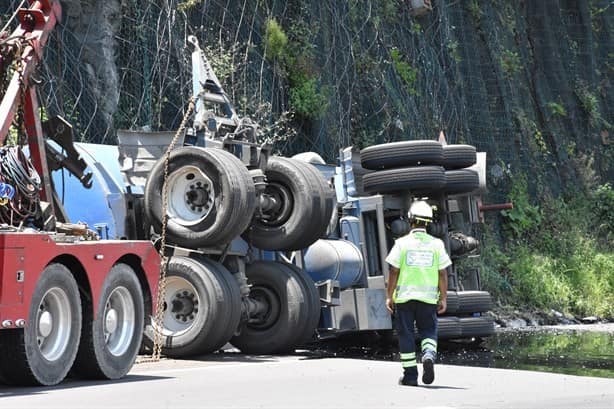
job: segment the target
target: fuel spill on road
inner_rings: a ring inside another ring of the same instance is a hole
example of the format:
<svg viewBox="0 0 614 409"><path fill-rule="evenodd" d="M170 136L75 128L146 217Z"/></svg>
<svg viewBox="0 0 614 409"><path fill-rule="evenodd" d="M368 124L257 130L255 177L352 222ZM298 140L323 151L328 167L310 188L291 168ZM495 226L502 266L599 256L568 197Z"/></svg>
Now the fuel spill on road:
<svg viewBox="0 0 614 409"><path fill-rule="evenodd" d="M525 370L560 373L583 376L614 378L614 324L607 324L605 328L598 331L591 330L591 326L571 327L560 326L554 327L532 327L520 329L498 329L494 335L484 340L478 340L440 343L438 362L442 364ZM359 340L347 338L327 341L309 350L308 354L313 358L326 357L357 358L381 360L398 360L394 336L383 336L378 333L369 337L363 337Z"/></svg>

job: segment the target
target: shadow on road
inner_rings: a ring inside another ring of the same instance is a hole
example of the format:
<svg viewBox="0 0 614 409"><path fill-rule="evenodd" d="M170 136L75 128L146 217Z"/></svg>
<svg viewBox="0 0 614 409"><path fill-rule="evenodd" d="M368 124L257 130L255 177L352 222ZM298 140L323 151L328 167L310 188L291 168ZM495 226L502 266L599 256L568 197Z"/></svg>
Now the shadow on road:
<svg viewBox="0 0 614 409"><path fill-rule="evenodd" d="M90 387L102 385L108 386L121 383L151 381L157 380L170 379L169 377L159 376L135 375L128 375L123 378L118 380L87 380L73 379L69 378L58 385L52 386L35 386L29 387L4 385L0 384L0 399L8 397L25 396L40 395L52 391L56 391L66 389L72 389L86 387Z"/></svg>
<svg viewBox="0 0 614 409"><path fill-rule="evenodd" d="M245 363L252 363L275 362L280 361L278 360L286 355L246 355L239 352L232 352L224 351L210 354L194 356L187 358L179 358L178 361L188 361L211 362L222 362ZM301 356L298 354L289 354L286 356Z"/></svg>
<svg viewBox="0 0 614 409"><path fill-rule="evenodd" d="M437 390L441 389L456 390L465 390L468 388L458 387L449 386L439 385L422 385L420 386L426 389L432 389Z"/></svg>

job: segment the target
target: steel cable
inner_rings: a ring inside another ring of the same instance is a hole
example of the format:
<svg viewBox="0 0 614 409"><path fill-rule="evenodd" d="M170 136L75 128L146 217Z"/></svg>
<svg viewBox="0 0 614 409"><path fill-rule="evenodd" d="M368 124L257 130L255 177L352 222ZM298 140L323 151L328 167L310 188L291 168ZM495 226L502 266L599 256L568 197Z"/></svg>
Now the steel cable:
<svg viewBox="0 0 614 409"><path fill-rule="evenodd" d="M10 186L14 189L14 194L12 198L0 198L0 222L11 225L18 225L35 216L37 212L40 199L41 180L40 176L30 161L19 146L0 147L0 182Z"/></svg>

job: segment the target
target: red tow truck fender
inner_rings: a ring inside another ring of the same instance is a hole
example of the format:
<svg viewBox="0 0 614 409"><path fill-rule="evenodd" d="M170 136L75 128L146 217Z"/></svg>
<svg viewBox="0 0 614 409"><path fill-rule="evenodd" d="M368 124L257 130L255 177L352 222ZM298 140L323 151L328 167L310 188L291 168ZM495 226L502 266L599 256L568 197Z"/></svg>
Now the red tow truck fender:
<svg viewBox="0 0 614 409"><path fill-rule="evenodd" d="M156 299L160 262L159 254L149 241L130 241L120 240L56 242L49 233L28 233L10 232L0 234L0 325L4 328L22 327L27 321L30 301L41 272L51 263L56 262L70 265L74 274L78 275L80 287L87 284L88 288L80 288L91 295L92 307L95 315L104 279L114 265L120 262L127 263L133 267L145 287L151 294L150 304ZM146 311L152 311L153 305L146 305Z"/></svg>

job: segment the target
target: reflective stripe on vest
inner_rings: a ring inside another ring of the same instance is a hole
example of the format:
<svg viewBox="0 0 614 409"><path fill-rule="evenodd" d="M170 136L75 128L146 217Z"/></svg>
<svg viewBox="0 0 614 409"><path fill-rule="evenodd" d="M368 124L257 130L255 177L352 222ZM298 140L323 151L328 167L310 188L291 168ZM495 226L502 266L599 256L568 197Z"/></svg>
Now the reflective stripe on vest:
<svg viewBox="0 0 614 409"><path fill-rule="evenodd" d="M410 300L412 299L425 301L423 302L435 303L438 299L438 286L422 286L404 285L402 286L397 286L396 291L396 295L395 299L399 302L399 300ZM434 300L435 302L428 302Z"/></svg>
<svg viewBox="0 0 614 409"><path fill-rule="evenodd" d="M417 231L410 234L404 243L401 252L401 258L400 271L396 289L393 296L394 303L402 303L411 300L416 300L431 304L437 304L438 298L439 268L439 248L437 239L423 232Z"/></svg>

